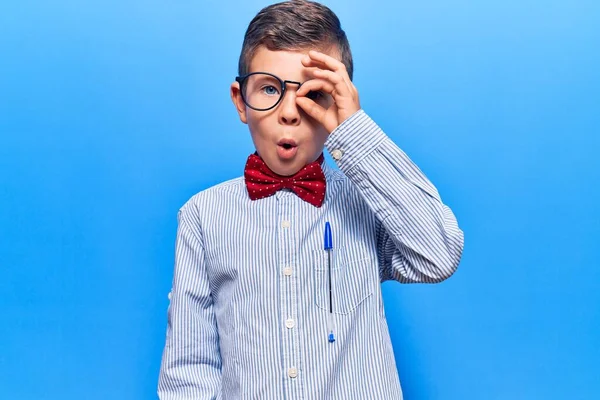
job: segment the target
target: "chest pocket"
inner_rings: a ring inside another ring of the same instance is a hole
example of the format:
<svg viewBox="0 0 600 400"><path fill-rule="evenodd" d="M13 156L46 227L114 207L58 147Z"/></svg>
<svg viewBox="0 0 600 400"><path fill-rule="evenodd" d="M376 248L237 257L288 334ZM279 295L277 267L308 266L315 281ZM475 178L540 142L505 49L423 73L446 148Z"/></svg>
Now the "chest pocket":
<svg viewBox="0 0 600 400"><path fill-rule="evenodd" d="M331 289L332 311L337 314L348 314L353 312L359 305L373 294L373 286L378 269L375 263L375 258L371 256L361 257L357 259L349 259L344 247L331 250ZM314 296L316 305L320 308L329 312L330 293L329 286L328 255L325 250L314 250L313 254L314 272Z"/></svg>

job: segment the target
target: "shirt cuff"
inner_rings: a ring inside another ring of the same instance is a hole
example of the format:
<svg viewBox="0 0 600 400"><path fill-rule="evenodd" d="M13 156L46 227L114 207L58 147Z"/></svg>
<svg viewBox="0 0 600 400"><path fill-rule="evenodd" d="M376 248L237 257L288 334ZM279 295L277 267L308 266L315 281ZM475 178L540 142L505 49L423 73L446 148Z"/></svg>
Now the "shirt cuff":
<svg viewBox="0 0 600 400"><path fill-rule="evenodd" d="M373 120L361 109L348 118L332 131L326 141L325 146L330 153L332 157L342 171L349 171L374 150L388 137L385 134Z"/></svg>

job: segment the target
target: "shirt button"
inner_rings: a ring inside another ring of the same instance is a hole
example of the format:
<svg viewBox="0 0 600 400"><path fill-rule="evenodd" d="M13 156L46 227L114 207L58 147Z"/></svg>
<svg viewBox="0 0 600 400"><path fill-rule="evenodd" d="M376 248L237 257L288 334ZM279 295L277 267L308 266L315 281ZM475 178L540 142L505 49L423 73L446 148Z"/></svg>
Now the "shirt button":
<svg viewBox="0 0 600 400"><path fill-rule="evenodd" d="M295 326L295 322L294 320L290 318L291 319L287 319L285 323L286 327L289 329L293 328Z"/></svg>
<svg viewBox="0 0 600 400"><path fill-rule="evenodd" d="M291 225L290 221L286 220L284 220L283 222L282 220L281 226L285 228L289 228Z"/></svg>
<svg viewBox="0 0 600 400"><path fill-rule="evenodd" d="M336 160L340 160L342 157L343 153L340 149L336 149L331 152L332 157Z"/></svg>
<svg viewBox="0 0 600 400"><path fill-rule="evenodd" d="M296 368L293 367L288 369L288 376L291 378L296 378L298 374L298 372Z"/></svg>
<svg viewBox="0 0 600 400"><path fill-rule="evenodd" d="M290 267L285 267L284 270L284 274L287 276L291 276L293 272L293 269Z"/></svg>

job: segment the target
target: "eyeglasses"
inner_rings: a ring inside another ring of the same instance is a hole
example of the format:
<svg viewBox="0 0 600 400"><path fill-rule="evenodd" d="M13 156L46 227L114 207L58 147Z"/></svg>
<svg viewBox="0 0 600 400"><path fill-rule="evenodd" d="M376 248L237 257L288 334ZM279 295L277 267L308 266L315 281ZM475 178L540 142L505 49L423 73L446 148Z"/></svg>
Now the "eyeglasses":
<svg viewBox="0 0 600 400"><path fill-rule="evenodd" d="M281 102L287 89L287 84L292 84L297 85L299 90L303 83L295 81L283 80L275 75L264 72L254 72L243 76L236 77L235 80L239 83L241 95L244 102L248 107L258 111L266 111L274 108ZM305 96L318 104L326 108L329 102L329 96L320 91L311 91Z"/></svg>

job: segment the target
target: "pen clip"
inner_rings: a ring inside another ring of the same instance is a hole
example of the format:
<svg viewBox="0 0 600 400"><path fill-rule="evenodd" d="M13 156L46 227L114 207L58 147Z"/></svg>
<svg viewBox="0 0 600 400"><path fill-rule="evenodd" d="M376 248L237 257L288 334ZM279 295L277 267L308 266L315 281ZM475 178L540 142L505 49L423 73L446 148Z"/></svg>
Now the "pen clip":
<svg viewBox="0 0 600 400"><path fill-rule="evenodd" d="M329 222L326 222L325 226L324 239L324 249L327 250L331 250L333 246L332 245L332 236L330 224Z"/></svg>

